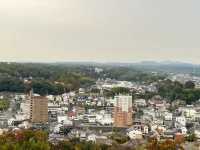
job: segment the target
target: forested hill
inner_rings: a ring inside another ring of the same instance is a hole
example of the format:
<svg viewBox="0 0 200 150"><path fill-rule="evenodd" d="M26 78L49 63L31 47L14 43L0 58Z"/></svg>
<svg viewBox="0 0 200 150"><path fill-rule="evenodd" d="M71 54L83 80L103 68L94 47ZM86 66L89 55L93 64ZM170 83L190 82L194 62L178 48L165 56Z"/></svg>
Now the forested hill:
<svg viewBox="0 0 200 150"><path fill-rule="evenodd" d="M161 62L149 61L142 61L144 62L132 63L111 63L111 65L116 66L128 66L138 70L149 72L169 73L177 73L192 74L198 76L200 76L200 65L196 64L187 63L181 62L165 61Z"/></svg>
<svg viewBox="0 0 200 150"><path fill-rule="evenodd" d="M48 93L51 94L60 94L64 92L64 90L77 89L81 86L86 86L94 83L95 79L95 74L93 75L90 70L87 70L90 68L75 66L77 67L71 66L66 66L53 64L35 63L0 63L0 91L18 92L22 92L27 91L31 88L33 88L35 92L43 95ZM25 83L32 83L30 84L25 84L24 81L28 81Z"/></svg>
<svg viewBox="0 0 200 150"><path fill-rule="evenodd" d="M47 94L54 94L54 95L63 93L65 88L66 91L77 89L81 87L86 87L90 85L95 83L98 78L110 78L119 80L136 81L152 82L163 78L163 76L151 74L152 73L145 73L144 71L140 71L132 67L124 66L120 66L104 65L94 64L66 63L48 63L50 64L44 63L0 63L0 91L19 92L23 92L27 91L31 88L33 88L35 92L43 95ZM95 70L96 67L100 67L103 71L97 73Z"/></svg>

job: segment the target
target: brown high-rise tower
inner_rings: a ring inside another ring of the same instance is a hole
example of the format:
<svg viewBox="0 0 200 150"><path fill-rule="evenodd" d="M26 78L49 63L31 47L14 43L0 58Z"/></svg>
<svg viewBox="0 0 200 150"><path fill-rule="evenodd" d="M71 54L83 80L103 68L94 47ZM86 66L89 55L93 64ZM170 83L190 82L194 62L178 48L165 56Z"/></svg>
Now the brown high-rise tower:
<svg viewBox="0 0 200 150"><path fill-rule="evenodd" d="M35 96L31 97L30 118L32 123L44 123L44 124L48 122L48 99L46 97L38 96Z"/></svg>

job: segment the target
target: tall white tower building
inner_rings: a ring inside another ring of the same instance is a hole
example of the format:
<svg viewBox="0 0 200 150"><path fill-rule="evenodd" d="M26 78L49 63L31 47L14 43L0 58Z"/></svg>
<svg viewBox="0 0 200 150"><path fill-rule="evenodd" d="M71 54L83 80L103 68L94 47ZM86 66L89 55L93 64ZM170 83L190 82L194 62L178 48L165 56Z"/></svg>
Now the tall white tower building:
<svg viewBox="0 0 200 150"><path fill-rule="evenodd" d="M132 124L133 119L132 118L132 96L120 95L119 96L115 96L115 100L114 115L114 125L117 127L122 127L131 126Z"/></svg>

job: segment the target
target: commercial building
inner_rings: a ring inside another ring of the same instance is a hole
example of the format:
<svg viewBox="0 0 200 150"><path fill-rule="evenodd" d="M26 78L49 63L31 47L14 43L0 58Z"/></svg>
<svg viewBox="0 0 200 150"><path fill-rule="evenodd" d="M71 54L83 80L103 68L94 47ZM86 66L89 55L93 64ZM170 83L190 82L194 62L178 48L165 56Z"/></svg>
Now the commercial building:
<svg viewBox="0 0 200 150"><path fill-rule="evenodd" d="M131 126L132 124L133 119L132 118L132 96L128 96L120 95L119 96L115 96L115 100L114 115L114 126L119 127L124 127Z"/></svg>

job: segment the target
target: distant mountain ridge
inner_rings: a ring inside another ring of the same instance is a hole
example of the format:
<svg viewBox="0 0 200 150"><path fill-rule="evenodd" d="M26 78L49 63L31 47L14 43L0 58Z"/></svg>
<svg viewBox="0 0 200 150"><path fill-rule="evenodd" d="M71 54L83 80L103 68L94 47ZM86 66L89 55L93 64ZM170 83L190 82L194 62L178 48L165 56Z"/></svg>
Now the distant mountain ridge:
<svg viewBox="0 0 200 150"><path fill-rule="evenodd" d="M143 62L139 62L138 64L151 65L171 65L186 66L198 66L200 65L190 63L175 61L163 61L159 62L155 61L141 61Z"/></svg>
<svg viewBox="0 0 200 150"><path fill-rule="evenodd" d="M47 64L55 65L68 66L84 66L99 67L103 67L101 68L108 67L116 67L114 68L120 67L124 67L132 69L136 69L141 71L152 72L171 73L179 73L192 74L200 76L200 66L199 64L195 64L183 62L175 61L159 61L161 62L155 61L150 61L132 62L91 62L87 61L79 62L74 62L70 61L68 62L58 62L44 63ZM25 64L27 63L23 63L21 64Z"/></svg>

